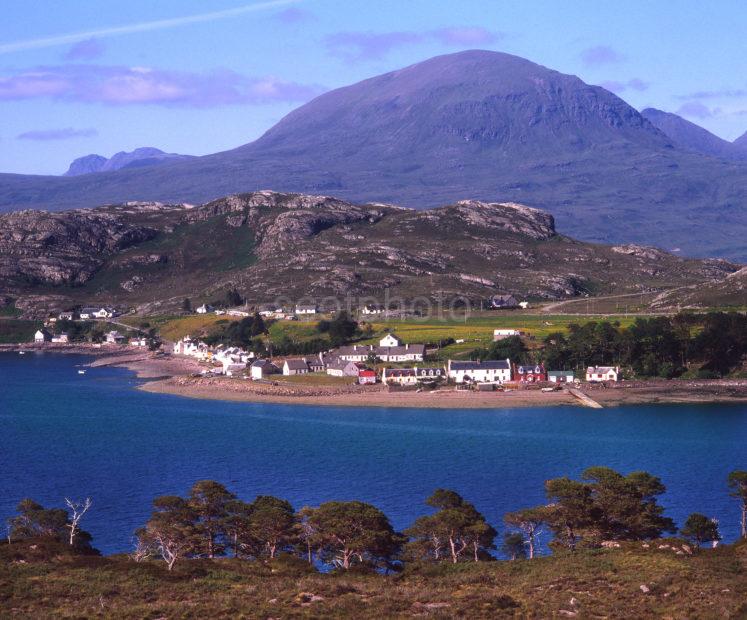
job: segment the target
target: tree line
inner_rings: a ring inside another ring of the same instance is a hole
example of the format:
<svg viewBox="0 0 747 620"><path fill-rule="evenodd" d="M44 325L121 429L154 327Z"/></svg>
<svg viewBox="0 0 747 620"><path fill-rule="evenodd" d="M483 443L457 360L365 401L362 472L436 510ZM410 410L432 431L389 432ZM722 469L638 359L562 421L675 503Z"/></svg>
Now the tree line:
<svg viewBox="0 0 747 620"><path fill-rule="evenodd" d="M682 376L692 368L697 367L692 373L695 378L719 378L740 367L747 352L747 316L739 313L714 312L703 315L681 313L671 317L667 316L645 318L639 317L628 328L622 328L618 322L594 321L583 324L569 324L567 332L553 332L544 337L541 349L530 351L519 337L511 337L494 343L490 346L472 353L482 359L510 359L519 363L544 362L548 368L580 370L593 365L616 365L629 370L634 376L673 378Z"/></svg>
<svg viewBox="0 0 747 620"><path fill-rule="evenodd" d="M288 501L271 496L258 496L251 502L243 501L219 482L205 479L194 484L186 497L172 495L156 497L150 519L134 533L133 560L162 559L170 571L177 562L192 558L213 558L227 556L252 560L271 560L285 553L306 559L309 563L344 570L357 566L386 571L397 570L408 562L474 562L495 560L498 532L472 504L453 490L437 489L425 502L432 510L401 532L396 532L387 516L373 505L359 501L331 501L296 511ZM592 467L583 472L579 481L565 477L548 480L545 484L547 503L506 514L500 549L509 559L536 558L544 532L553 535L548 545L553 553L573 552L582 548L598 548L611 541L644 541L678 533L697 548L706 543L716 543L721 539L717 521L699 513L692 513L679 531L657 500L666 490L659 478L643 471L625 475L606 467ZM66 501L68 509L46 508L26 498L17 506L18 514L8 520L8 541L45 538L68 544L79 553L94 553L91 535L80 527L81 520L92 504L90 498L83 502ZM728 486L740 509L740 537L747 539L747 471L735 470L728 475Z"/></svg>

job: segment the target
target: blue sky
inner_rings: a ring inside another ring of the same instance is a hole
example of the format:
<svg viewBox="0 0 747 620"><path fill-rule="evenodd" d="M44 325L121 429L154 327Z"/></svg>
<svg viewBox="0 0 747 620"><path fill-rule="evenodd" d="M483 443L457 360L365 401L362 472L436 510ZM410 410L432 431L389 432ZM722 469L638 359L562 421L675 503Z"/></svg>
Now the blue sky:
<svg viewBox="0 0 747 620"><path fill-rule="evenodd" d="M0 172L61 174L74 157L94 152L105 156L142 146L154 146L170 152L204 154L235 147L255 139L286 113L321 92L444 53L474 48L505 51L610 88L638 109L651 106L681 114L729 141L747 131L747 5L739 1L722 0L709 4L688 0L673 3L634 1L624 3L576 1L422 0L275 0L248 2L239 0L130 0L126 3L103 0L4 0L0 37Z"/></svg>

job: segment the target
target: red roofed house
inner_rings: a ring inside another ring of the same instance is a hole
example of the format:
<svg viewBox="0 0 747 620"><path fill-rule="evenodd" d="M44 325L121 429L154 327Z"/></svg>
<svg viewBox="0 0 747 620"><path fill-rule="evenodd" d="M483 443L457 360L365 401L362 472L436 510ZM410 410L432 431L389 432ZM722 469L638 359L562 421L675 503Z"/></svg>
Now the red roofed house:
<svg viewBox="0 0 747 620"><path fill-rule="evenodd" d="M368 384L375 384L377 380L377 376L375 370L365 369L361 369L358 375L358 383L363 385Z"/></svg>

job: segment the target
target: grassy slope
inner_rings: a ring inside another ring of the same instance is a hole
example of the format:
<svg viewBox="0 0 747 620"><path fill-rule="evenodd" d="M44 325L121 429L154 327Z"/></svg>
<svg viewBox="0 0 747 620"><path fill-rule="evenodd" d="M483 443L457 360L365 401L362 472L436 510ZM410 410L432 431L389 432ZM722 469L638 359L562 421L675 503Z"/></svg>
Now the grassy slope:
<svg viewBox="0 0 747 620"><path fill-rule="evenodd" d="M0 563L0 607L8 616L29 617L213 618L220 617L332 617L385 618L417 615L481 618L510 617L559 617L559 610L576 611L579 617L637 618L649 617L706 618L716 617L741 618L747 616L747 545L725 546L716 550L704 550L695 556L675 555L671 550L643 549L640 543L633 543L620 550L579 552L571 557L548 557L527 561L413 567L396 576L350 574L326 575L316 573L301 561L263 563L229 560L182 562L169 574L162 562L136 563L124 557L61 559L48 563ZM309 603L310 594L321 598ZM0 554L8 554L4 544Z"/></svg>
<svg viewBox="0 0 747 620"><path fill-rule="evenodd" d="M6 319L0 318L0 344L16 343L31 342L37 329L41 327L41 322L37 321L32 321L13 319Z"/></svg>

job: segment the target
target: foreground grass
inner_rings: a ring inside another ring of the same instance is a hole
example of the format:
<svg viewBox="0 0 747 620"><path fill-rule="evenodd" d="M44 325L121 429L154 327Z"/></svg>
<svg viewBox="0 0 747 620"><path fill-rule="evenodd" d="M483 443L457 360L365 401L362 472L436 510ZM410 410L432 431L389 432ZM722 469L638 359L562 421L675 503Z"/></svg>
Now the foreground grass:
<svg viewBox="0 0 747 620"><path fill-rule="evenodd" d="M527 561L411 566L402 574L388 576L362 573L319 574L302 561L290 557L269 564L225 559L181 562L170 574L161 562L136 563L125 557L56 557L53 561L19 563L18 543L0 549L0 610L2 617L118 617L122 618L309 617L391 618L416 615L481 618L510 617L596 617L619 618L669 617L678 618L747 618L747 545L727 546L686 556L652 545L646 550L637 542L612 550L581 551L571 556L546 557Z"/></svg>

